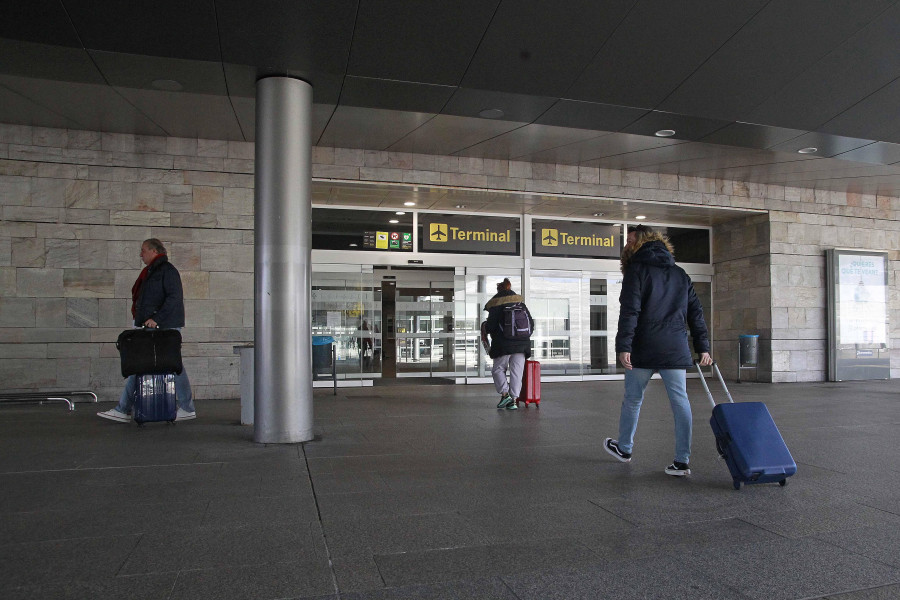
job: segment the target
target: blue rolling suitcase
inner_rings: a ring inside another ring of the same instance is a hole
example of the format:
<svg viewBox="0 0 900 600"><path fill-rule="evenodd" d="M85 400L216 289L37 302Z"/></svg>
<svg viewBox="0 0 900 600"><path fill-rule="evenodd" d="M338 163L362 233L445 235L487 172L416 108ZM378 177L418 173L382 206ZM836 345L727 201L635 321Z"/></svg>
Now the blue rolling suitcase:
<svg viewBox="0 0 900 600"><path fill-rule="evenodd" d="M175 374L153 374L137 375L135 394L133 408L133 418L139 427L148 422L167 421L174 424L177 414L177 408L175 386Z"/></svg>
<svg viewBox="0 0 900 600"><path fill-rule="evenodd" d="M765 404L760 402L750 402L734 403L718 367L714 361L713 368L730 402L716 405L698 364L696 366L706 393L713 406L712 416L710 421L719 454L724 458L732 475L734 488L738 491L742 483L750 484L778 482L782 486L786 485L788 477L797 472L796 464Z"/></svg>

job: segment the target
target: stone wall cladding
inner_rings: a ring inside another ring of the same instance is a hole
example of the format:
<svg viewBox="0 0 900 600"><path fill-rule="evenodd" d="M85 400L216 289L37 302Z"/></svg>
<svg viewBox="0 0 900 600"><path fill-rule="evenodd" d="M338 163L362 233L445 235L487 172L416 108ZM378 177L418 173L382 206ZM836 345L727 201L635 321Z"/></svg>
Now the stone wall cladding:
<svg viewBox="0 0 900 600"><path fill-rule="evenodd" d="M185 356L198 399L239 395L237 357L231 353L231 345L253 340L253 144L0 125L0 355L6 388L71 387L76 383L97 390L105 400L115 400L121 388L114 337L129 324L130 288L140 269L138 251L141 240L156 236L168 244L173 262L182 272L186 301ZM900 295L895 286L899 262L898 198L828 192L746 182L536 163L318 147L313 149L314 178L433 185L585 196L579 203L608 198L769 210L714 228L716 314L712 315L716 356L726 371L735 367L737 336L743 332L761 335L761 380L808 381L825 378L824 249L835 246L891 249L892 376L900 376Z"/></svg>

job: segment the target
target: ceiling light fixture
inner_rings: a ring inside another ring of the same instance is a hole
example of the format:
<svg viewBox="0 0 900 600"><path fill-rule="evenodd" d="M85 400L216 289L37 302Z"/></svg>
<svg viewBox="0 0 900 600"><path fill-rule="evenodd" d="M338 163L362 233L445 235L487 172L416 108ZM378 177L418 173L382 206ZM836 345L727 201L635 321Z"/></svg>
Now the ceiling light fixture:
<svg viewBox="0 0 900 600"><path fill-rule="evenodd" d="M593 216L596 217L600 217L604 215L605 214L601 212L600 212L593 213Z"/></svg>
<svg viewBox="0 0 900 600"><path fill-rule="evenodd" d="M460 209L465 209L466 207L467 206L462 204L459 204L455 205L455 208Z"/></svg>
<svg viewBox="0 0 900 600"><path fill-rule="evenodd" d="M396 211L395 214L401 216L406 214L406 212L402 211Z"/></svg>
<svg viewBox="0 0 900 600"><path fill-rule="evenodd" d="M409 207L417 205L415 204L417 203L410 201L408 201L403 203L404 205Z"/></svg>
<svg viewBox="0 0 900 600"><path fill-rule="evenodd" d="M807 147L798 150L798 153L805 154L812 154L817 152L819 150L815 147Z"/></svg>
<svg viewBox="0 0 900 600"><path fill-rule="evenodd" d="M634 218L638 220L642 220L646 219L646 217L645 215L638 215Z"/></svg>
<svg viewBox="0 0 900 600"><path fill-rule="evenodd" d="M175 80L171 79L158 79L151 82L151 86L156 89L164 91L168 91L175 92L183 90L183 85L179 82Z"/></svg>
<svg viewBox="0 0 900 600"><path fill-rule="evenodd" d="M356 243L351 243L350 242L349 247L358 247L358 244Z"/></svg>
<svg viewBox="0 0 900 600"><path fill-rule="evenodd" d="M389 222L391 224L398 224L399 222L399 220L395 219L390 219Z"/></svg>
<svg viewBox="0 0 900 600"><path fill-rule="evenodd" d="M675 135L675 130L668 129L664 129L662 130L656 131L654 135L658 137L671 137Z"/></svg>
<svg viewBox="0 0 900 600"><path fill-rule="evenodd" d="M500 118L504 116L503 110L496 108L482 109L478 114L479 117L489 119L496 119Z"/></svg>

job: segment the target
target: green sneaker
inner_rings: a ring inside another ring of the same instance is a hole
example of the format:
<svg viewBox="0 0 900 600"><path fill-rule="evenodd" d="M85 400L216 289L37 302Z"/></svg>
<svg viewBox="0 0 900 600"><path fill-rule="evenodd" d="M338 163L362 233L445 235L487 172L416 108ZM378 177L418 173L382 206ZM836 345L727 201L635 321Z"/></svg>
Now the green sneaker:
<svg viewBox="0 0 900 600"><path fill-rule="evenodd" d="M514 399L507 393L501 397L500 401L497 406L498 409L508 408L509 404L511 403L515 405Z"/></svg>
<svg viewBox="0 0 900 600"><path fill-rule="evenodd" d="M508 410L517 410L518 406L517 407L517 402L516 400L511 398L510 404L506 406L507 411Z"/></svg>

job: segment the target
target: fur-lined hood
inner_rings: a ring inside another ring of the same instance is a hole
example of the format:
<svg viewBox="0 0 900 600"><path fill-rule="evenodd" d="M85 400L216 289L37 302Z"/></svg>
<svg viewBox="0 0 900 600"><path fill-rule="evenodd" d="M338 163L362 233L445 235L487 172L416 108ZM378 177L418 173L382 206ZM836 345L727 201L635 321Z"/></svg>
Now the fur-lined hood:
<svg viewBox="0 0 900 600"><path fill-rule="evenodd" d="M524 302L524 297L510 290L504 290L494 295L485 305L484 310L487 311L493 307L505 304L512 304L522 302Z"/></svg>
<svg viewBox="0 0 900 600"><path fill-rule="evenodd" d="M621 259L621 271L624 272L635 256L641 249L645 249L645 254L649 251L654 255L660 255L657 260L652 260L649 262L659 262L662 258L662 254L666 254L670 255L670 261L674 265L674 248L667 237L657 232L653 232L642 240L641 243L626 249L623 253Z"/></svg>

